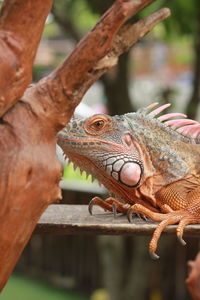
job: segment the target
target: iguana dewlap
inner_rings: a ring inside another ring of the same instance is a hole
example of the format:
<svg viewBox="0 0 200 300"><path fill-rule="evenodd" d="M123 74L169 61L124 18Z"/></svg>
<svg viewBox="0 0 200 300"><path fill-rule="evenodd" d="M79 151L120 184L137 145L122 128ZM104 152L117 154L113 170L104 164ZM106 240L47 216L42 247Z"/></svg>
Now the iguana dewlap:
<svg viewBox="0 0 200 300"><path fill-rule="evenodd" d="M140 213L159 223L150 242L149 249L152 257L157 258L155 252L160 234L167 225L178 223L177 230L177 236L184 245L182 237L184 228L187 224L200 223L200 144L200 124L195 121L187 119L185 115L178 113L171 113L160 116L158 115L171 104L166 104L155 109L157 102L145 108L141 109L135 113L130 113L119 116L111 116L100 114L85 119L75 118L58 134L58 143L69 158L81 169L91 174L107 187L110 192L115 195L115 198L111 197L105 200L95 197L88 206L91 213L93 204L99 205L105 209L118 212L127 213L130 221L133 213Z"/></svg>

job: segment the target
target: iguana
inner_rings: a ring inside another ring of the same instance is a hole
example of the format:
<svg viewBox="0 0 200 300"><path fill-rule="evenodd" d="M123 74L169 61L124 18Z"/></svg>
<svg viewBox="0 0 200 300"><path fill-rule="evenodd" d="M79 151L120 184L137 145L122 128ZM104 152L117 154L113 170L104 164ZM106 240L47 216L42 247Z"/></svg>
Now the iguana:
<svg viewBox="0 0 200 300"><path fill-rule="evenodd" d="M200 124L193 120L187 119L185 115L180 113L174 113L160 114L171 104L166 104L156 108L159 103L154 103L133 113L129 113L122 115L110 116L103 114L98 114L88 118L73 118L70 122L58 135L58 143L70 160L81 169L91 174L101 182L112 193L116 196L103 200L98 197L93 198L88 206L91 213L93 205L98 205L107 210L126 213L130 221L133 213L137 213L159 223L153 235L149 245L150 254L154 258L159 258L156 253L157 243L162 232L167 225L178 223L177 229L177 236L181 242L186 244L182 237L184 228L187 224L200 223Z"/></svg>

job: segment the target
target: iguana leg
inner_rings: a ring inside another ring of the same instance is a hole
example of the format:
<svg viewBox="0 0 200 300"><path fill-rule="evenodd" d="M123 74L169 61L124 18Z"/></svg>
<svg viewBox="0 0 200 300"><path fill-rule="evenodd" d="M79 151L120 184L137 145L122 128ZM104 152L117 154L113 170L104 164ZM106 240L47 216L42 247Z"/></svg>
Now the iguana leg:
<svg viewBox="0 0 200 300"><path fill-rule="evenodd" d="M134 213L139 213L145 215L155 222L160 222L155 230L151 240L149 246L150 255L154 258L159 258L155 253L157 248L157 244L161 234L165 227L172 224L178 224L176 232L178 238L183 245L185 245L185 242L182 237L185 226L189 224L195 224L200 223L200 188L198 187L191 191L187 191L187 193L179 193L172 187L167 187L163 190L167 193L162 193L163 199L159 196L158 202L160 207L162 211L167 213L156 213L147 208L142 205L138 204L133 205L129 210L127 214L129 221L131 221L132 215ZM168 205L173 203L175 201L176 208L180 208L175 210L174 210ZM163 205L162 200L166 201L168 203Z"/></svg>
<svg viewBox="0 0 200 300"><path fill-rule="evenodd" d="M186 225L196 223L200 223L200 218L196 216L191 214L192 213L187 210L181 210L175 211L168 213L165 214L152 212L152 211L139 204L134 204L129 210L127 214L129 221L131 221L132 215L134 213L138 213L146 215L147 217L156 222L160 222L154 232L152 238L150 242L149 247L150 256L155 259L159 258L159 256L155 253L157 248L158 241L163 230L169 225L176 224L178 223L178 226L176 230L179 241L184 245L186 244L182 237L183 236L183 232Z"/></svg>
<svg viewBox="0 0 200 300"><path fill-rule="evenodd" d="M158 241L162 232L166 227L166 226L176 224L178 223L178 225L176 229L176 233L177 237L181 243L182 245L186 245L186 242L182 239L184 229L186 225L200 223L200 221L198 218L192 217L188 214L189 215L184 216L184 211L181 212L183 213L179 215L179 214L177 211L176 214L170 215L166 215L166 219L160 222L157 227L153 234L152 238L149 244L149 252L152 258L156 259L160 257L155 253L157 248Z"/></svg>
<svg viewBox="0 0 200 300"><path fill-rule="evenodd" d="M130 205L128 204L121 203L121 202L112 197L110 197L104 200L102 198L98 197L94 197L90 202L88 208L88 209L91 215L92 214L93 206L95 205L99 206L105 210L112 211L115 215L117 212L121 213L126 214L128 209L130 208Z"/></svg>
<svg viewBox="0 0 200 300"><path fill-rule="evenodd" d="M154 252L156 252L158 241L162 232L166 227L166 226L171 225L177 223L177 218L176 216L172 216L174 217L167 218L159 223L159 224L155 230L152 237L150 242L149 245L149 251L150 255L153 259L157 259L160 257Z"/></svg>

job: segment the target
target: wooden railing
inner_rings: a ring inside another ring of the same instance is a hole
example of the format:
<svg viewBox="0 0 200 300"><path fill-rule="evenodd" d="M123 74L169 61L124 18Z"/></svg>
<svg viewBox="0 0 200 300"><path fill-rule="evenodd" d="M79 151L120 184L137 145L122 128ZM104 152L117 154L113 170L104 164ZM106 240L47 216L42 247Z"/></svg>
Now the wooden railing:
<svg viewBox="0 0 200 300"><path fill-rule="evenodd" d="M94 214L92 215L89 214L87 205L61 205L50 205L41 217L35 230L35 233L67 234L87 234L118 235L133 235L137 234L146 235L150 235L156 228L157 224L148 220L146 221L138 217L133 218L132 223L129 223L126 216L119 214L115 219L111 212L104 212L100 207L94 207ZM200 224L187 225L184 231L184 236L195 237L200 237ZM176 225L172 225L167 227L164 231L164 233L173 234L175 233Z"/></svg>

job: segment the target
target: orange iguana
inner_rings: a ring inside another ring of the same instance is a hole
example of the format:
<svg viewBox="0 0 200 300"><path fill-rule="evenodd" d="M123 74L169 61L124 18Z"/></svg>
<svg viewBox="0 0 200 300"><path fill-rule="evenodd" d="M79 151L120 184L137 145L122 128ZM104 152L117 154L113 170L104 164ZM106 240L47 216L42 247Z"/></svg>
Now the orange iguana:
<svg viewBox="0 0 200 300"><path fill-rule="evenodd" d="M180 113L170 113L159 116L162 111L171 104L166 104L156 108L157 102L141 109L135 113L130 113L123 115L111 116L100 114L84 119L74 118L58 135L58 143L71 161L82 169L91 174L107 187L110 192L114 194L116 198L111 197L105 200L96 197L90 202L89 207L90 213L94 204L102 207L107 210L126 213L130 221L133 213L139 213L159 223L154 233L149 246L150 255L154 258L158 258L156 253L157 243L161 233L167 225L178 223L177 230L177 236L181 242L186 244L182 238L184 228L187 224L200 223L200 144L200 124L195 121L185 118L186 116Z"/></svg>

